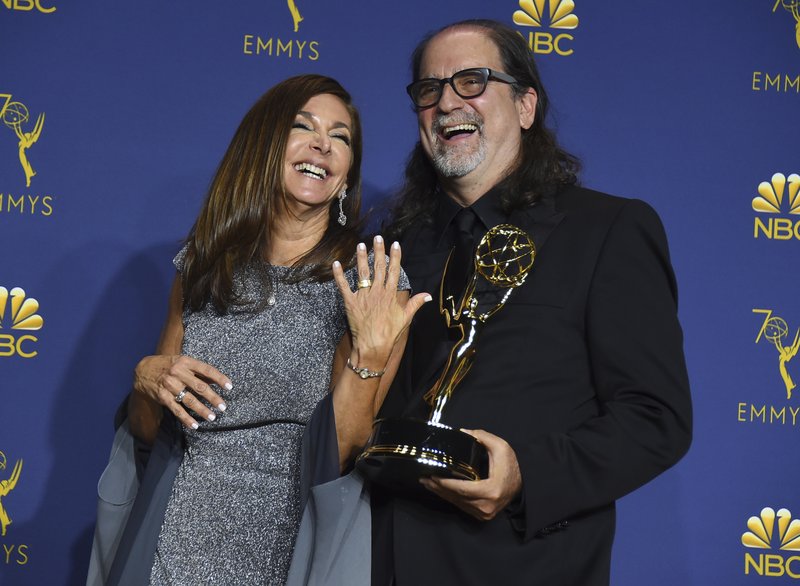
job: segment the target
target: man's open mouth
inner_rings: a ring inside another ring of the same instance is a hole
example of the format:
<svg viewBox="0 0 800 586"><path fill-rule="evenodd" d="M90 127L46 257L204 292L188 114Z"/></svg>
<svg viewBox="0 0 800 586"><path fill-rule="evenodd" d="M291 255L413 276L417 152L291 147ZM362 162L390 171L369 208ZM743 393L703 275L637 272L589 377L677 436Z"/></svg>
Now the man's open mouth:
<svg viewBox="0 0 800 586"><path fill-rule="evenodd" d="M442 136L448 140L456 136L468 134L472 134L478 130L478 126L471 123L464 123L453 126L446 127L442 129Z"/></svg>

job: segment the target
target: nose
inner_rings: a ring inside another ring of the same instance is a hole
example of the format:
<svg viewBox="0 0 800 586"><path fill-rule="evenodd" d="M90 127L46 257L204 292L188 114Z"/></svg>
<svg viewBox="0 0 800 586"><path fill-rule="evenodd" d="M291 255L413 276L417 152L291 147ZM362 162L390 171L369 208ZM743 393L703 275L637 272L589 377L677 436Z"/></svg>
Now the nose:
<svg viewBox="0 0 800 586"><path fill-rule="evenodd" d="M331 149L331 141L330 137L323 133L315 133L311 144L311 148L318 151L323 154L328 154Z"/></svg>
<svg viewBox="0 0 800 586"><path fill-rule="evenodd" d="M439 102L437 106L440 111L447 112L463 107L464 103L464 99L460 97L449 83L445 83L442 89L442 93Z"/></svg>

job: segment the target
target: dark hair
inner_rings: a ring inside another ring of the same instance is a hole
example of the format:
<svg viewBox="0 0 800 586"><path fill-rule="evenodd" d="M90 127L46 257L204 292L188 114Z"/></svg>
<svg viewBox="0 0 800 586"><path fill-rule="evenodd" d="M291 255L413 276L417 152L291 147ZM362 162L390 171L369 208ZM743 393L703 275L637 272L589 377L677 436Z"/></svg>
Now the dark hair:
<svg viewBox="0 0 800 586"><path fill-rule="evenodd" d="M351 259L359 236L360 224L362 135L359 116L347 91L334 79L319 75L303 75L290 78L276 85L266 92L245 115L219 165L200 213L188 236L182 281L185 308L196 311L211 301L218 312L225 314L230 306L252 304L253 300L239 299L233 287L234 271L254 261L263 259L275 218L286 196L283 168L288 137L296 115L312 96L331 94L343 102L351 118L351 165L347 178L348 194L343 203L347 224L343 227L337 222L338 200L333 198L330 208L328 226L319 243L296 261L289 282L297 282L303 279L324 280L332 278L331 265L335 259ZM268 293L274 285L270 279L267 262L263 261L263 281Z"/></svg>
<svg viewBox="0 0 800 586"><path fill-rule="evenodd" d="M546 127L546 119L549 107L549 101L532 54L521 35L509 26L493 20L473 19L450 24L428 35L418 44L411 57L412 79L419 80L421 62L430 42L441 33L455 29L472 29L485 34L498 48L505 72L519 81L512 86L515 96L521 96L531 87L538 96L536 116L530 129L522 129L521 146L517 162L511 173L500 182L504 196L502 203L506 212L532 205L545 194L555 194L562 186L576 183L580 164L577 158L560 148L553 132ZM436 171L418 142L409 158L405 171L405 183L394 204L387 233L396 237L417 220L429 221L436 203L432 195L437 183Z"/></svg>

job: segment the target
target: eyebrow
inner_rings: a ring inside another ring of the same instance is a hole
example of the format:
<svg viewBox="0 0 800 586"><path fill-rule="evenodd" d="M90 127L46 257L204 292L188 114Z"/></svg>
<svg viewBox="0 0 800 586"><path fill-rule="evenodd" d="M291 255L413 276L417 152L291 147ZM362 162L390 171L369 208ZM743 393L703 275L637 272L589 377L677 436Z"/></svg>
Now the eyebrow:
<svg viewBox="0 0 800 586"><path fill-rule="evenodd" d="M310 120L313 120L317 117L310 112L302 110L298 112L298 115ZM344 122L338 121L331 126L335 129L338 128L343 128L351 132L350 126Z"/></svg>

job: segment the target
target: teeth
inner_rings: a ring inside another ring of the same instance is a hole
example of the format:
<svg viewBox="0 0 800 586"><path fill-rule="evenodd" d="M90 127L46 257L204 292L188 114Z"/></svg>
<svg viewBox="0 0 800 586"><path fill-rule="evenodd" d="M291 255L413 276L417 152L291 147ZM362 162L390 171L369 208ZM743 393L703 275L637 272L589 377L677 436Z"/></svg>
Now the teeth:
<svg viewBox="0 0 800 586"><path fill-rule="evenodd" d="M464 131L473 132L478 130L477 125L473 124L466 123L446 128L444 132L445 136L449 137L455 133L460 131Z"/></svg>
<svg viewBox="0 0 800 586"><path fill-rule="evenodd" d="M313 177L319 179L324 179L327 175L327 171L324 169L316 166L309 163L299 163L294 166L296 171L303 173L309 177Z"/></svg>

